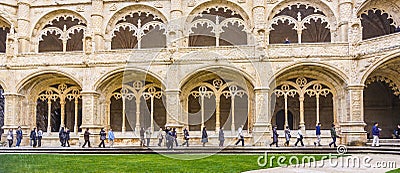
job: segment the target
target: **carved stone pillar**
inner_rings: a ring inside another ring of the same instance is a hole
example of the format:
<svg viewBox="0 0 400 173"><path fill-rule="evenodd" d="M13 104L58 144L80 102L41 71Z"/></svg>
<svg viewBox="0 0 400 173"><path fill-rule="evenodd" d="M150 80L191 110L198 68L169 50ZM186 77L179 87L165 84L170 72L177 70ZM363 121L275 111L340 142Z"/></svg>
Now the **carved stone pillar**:
<svg viewBox="0 0 400 173"><path fill-rule="evenodd" d="M103 10L103 0L92 0L92 5L91 24L91 30L93 33L94 45L93 45L96 51L99 50L104 50L105 43L104 38L102 34L103 26L102 28L103 20L103 14L102 16Z"/></svg>
<svg viewBox="0 0 400 173"><path fill-rule="evenodd" d="M82 104L83 102L82 109L82 123L81 128L92 128L99 129L101 126L100 116L98 111L99 99L99 93L98 93L94 91L83 91L81 92L82 98Z"/></svg>
<svg viewBox="0 0 400 173"><path fill-rule="evenodd" d="M350 145L360 145L366 142L367 138L366 133L364 128L366 125L364 121L363 100L363 93L364 85L349 85L348 87L349 101L350 101L349 108L350 112L347 118L346 117L347 121L339 123L341 131L342 136L344 137L341 142Z"/></svg>
<svg viewBox="0 0 400 173"><path fill-rule="evenodd" d="M21 103L23 96L16 93L4 93L5 100L4 109L4 124L3 129L14 128L20 126L23 128L29 128L28 124L23 124L24 121L21 120L24 119L20 116L22 116L20 101Z"/></svg>
<svg viewBox="0 0 400 173"><path fill-rule="evenodd" d="M266 35L265 37L266 32L265 27L266 22L265 21L266 17L265 16L265 4L264 0L253 0L253 10L252 10L254 18L254 35L258 36L257 37L256 39L260 45L260 46L265 47L268 41Z"/></svg>
<svg viewBox="0 0 400 173"><path fill-rule="evenodd" d="M305 128L304 113L304 95L303 95L299 97L300 107L300 123L299 123L302 130L303 131L305 132Z"/></svg>
<svg viewBox="0 0 400 173"><path fill-rule="evenodd" d="M348 40L348 32L350 19L352 15L352 6L353 8L352 0L340 0L339 3L339 15L340 13L339 22L339 26L340 41L343 42L347 42Z"/></svg>
<svg viewBox="0 0 400 173"><path fill-rule="evenodd" d="M18 0L17 3L18 7L17 18L18 29L17 31L18 37L17 35L18 43L19 53L24 53L29 52L30 38L30 5L29 0Z"/></svg>
<svg viewBox="0 0 400 173"><path fill-rule="evenodd" d="M267 87L257 87L253 90L255 90L255 120L253 132L254 139L254 143L261 142L263 142L270 139L270 134L271 120L269 106L270 101L269 100L269 88Z"/></svg>
<svg viewBox="0 0 400 173"><path fill-rule="evenodd" d="M183 15L182 8L182 0L171 0L171 6L170 17L171 21L169 21L169 30L172 31L168 33L166 37L167 39L167 46L170 47L182 47L185 42L184 39L181 38L185 37L183 35L183 28L182 28L184 20L182 18L182 13ZM187 44L189 42L187 41L186 41Z"/></svg>
<svg viewBox="0 0 400 173"><path fill-rule="evenodd" d="M167 117L166 126L172 127L176 127L180 128L183 127L179 118L180 108L179 98L180 90L178 89L168 89L166 90L165 91L166 101L167 105L166 109L167 113Z"/></svg>

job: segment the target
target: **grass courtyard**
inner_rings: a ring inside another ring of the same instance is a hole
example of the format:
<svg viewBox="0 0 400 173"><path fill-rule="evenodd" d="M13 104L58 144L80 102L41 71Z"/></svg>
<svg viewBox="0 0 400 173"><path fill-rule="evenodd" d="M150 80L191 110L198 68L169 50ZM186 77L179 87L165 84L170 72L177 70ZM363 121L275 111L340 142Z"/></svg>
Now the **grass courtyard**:
<svg viewBox="0 0 400 173"><path fill-rule="evenodd" d="M5 154L0 156L0 173L6 172L9 173L14 172L18 173L25 172L94 172L98 173L105 172L188 172L208 172L240 172L252 170L269 168L269 164L264 167L259 166L257 161L260 155L226 155L218 154L194 160L189 159L201 157L204 155L170 155L166 156L157 154L143 154L121 155L70 155L48 154ZM321 160L322 155L306 155L309 156L314 156L316 160ZM300 162L305 155L297 155ZM270 154L267 158L282 156ZM278 166L275 158L272 167Z"/></svg>

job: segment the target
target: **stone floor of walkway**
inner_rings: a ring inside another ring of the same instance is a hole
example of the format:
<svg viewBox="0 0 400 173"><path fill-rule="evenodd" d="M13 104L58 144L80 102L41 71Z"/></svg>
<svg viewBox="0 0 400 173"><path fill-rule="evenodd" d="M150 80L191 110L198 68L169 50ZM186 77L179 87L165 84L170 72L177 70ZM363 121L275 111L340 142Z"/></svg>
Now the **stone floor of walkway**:
<svg viewBox="0 0 400 173"><path fill-rule="evenodd" d="M373 173L378 173L385 172L396 169L400 168L400 155L382 154L354 154L348 156L336 158L337 159L328 159L321 161L314 162L314 164L301 164L293 165L285 167L279 167L268 169L255 170L246 172L247 173L261 173L265 172L272 173L339 173L337 172L346 173L354 172ZM359 161L360 164L355 164L354 160Z"/></svg>

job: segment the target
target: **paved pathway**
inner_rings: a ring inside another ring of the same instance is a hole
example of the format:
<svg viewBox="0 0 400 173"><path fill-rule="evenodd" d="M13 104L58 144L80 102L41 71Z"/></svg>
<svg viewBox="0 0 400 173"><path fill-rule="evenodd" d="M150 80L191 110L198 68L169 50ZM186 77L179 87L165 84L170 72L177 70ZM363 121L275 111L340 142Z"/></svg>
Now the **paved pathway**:
<svg viewBox="0 0 400 173"><path fill-rule="evenodd" d="M245 173L261 173L265 172L272 173L336 173L340 172L347 173L353 172L374 173L386 172L400 167L400 155L382 154L353 154L353 155L330 160L329 159L322 161L314 162L317 166L312 164L300 165L287 166L286 168L280 167L275 168L249 171ZM355 160L359 159L360 161L359 167L356 163L355 169L353 166L355 165L353 161L348 161L353 159ZM396 164L390 168L388 168L388 164L392 164L392 163ZM386 169L382 167L386 165Z"/></svg>

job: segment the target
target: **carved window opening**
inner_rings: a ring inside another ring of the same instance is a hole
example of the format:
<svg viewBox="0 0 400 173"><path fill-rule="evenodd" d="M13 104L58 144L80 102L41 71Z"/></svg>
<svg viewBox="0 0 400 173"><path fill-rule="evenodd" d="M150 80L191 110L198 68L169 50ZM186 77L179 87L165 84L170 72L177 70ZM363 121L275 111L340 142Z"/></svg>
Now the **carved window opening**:
<svg viewBox="0 0 400 173"><path fill-rule="evenodd" d="M0 26L0 53L4 53L6 52L6 48L7 46L6 44L7 40L7 36L9 32L10 34L10 28L5 26Z"/></svg>
<svg viewBox="0 0 400 173"><path fill-rule="evenodd" d="M188 25L189 46L223 46L242 45L246 45L249 31L245 22L242 17L234 11L231 10L226 7L211 7L196 15L193 19Z"/></svg>
<svg viewBox="0 0 400 173"><path fill-rule="evenodd" d="M234 82L232 81L227 81L217 78L212 80L206 81L200 83L190 90L190 92L185 99L185 103L187 110L187 122L191 131L200 131L205 126L209 130L218 130L221 126L225 130L229 130L233 133L239 126L243 125L244 130L249 130L248 103L249 101L247 91Z"/></svg>
<svg viewBox="0 0 400 173"><path fill-rule="evenodd" d="M386 77L380 76L374 76L367 79L366 86L363 93L364 107L364 120L367 125L366 130L368 134L368 138L372 138L371 132L374 122L378 122L380 127L384 130L381 131L381 138L387 138L391 139L393 131L396 128L400 118L400 100L399 96L400 94L398 86L391 80Z"/></svg>
<svg viewBox="0 0 400 173"><path fill-rule="evenodd" d="M154 15L149 12L143 12L140 11L136 12L132 12L118 21L115 27L112 31L111 49L130 49L153 48L164 48L166 45L166 26L163 22L158 16Z"/></svg>
<svg viewBox="0 0 400 173"><path fill-rule="evenodd" d="M82 23L82 21L77 18L70 16L60 16L53 20L48 23L40 32L38 36L38 41L39 45L38 50L40 52L56 52L77 51L83 51L83 40L86 30L86 24Z"/></svg>
<svg viewBox="0 0 400 173"><path fill-rule="evenodd" d="M393 33L395 32L396 26L392 16L382 10L376 9L371 9L373 10L368 10L361 14L361 21L363 29L362 37L363 39L367 39L381 36Z"/></svg>
<svg viewBox="0 0 400 173"><path fill-rule="evenodd" d="M270 33L269 39L269 43L274 44L278 44L287 43L286 38L292 43L298 43L331 42L331 37L330 24L328 19L324 13L320 10L312 6L299 4L294 4L296 5L291 5L283 9L272 18L268 25L268 29Z"/></svg>
<svg viewBox="0 0 400 173"><path fill-rule="evenodd" d="M272 118L271 123L278 123L279 118L276 116L281 115L279 111L283 110L284 118L284 124L275 124L281 127L290 126L289 120L293 121L292 128L296 129L299 127L305 127L305 129L315 129L315 125L319 122L324 125L320 129L330 129L330 124L334 123L334 100L332 92L328 86L317 80L310 78L301 77L288 80L276 87L271 94L271 98L276 100L275 104L271 105L274 117ZM289 118L289 112L292 113L292 119Z"/></svg>
<svg viewBox="0 0 400 173"><path fill-rule="evenodd" d="M82 122L82 103L81 99L80 88L70 84L63 83L59 84L50 86L40 93L37 98L36 115L36 127L41 129L45 132L58 132L60 129L60 127L68 127L72 132L76 133L82 131L79 127L81 126Z"/></svg>
<svg viewBox="0 0 400 173"><path fill-rule="evenodd" d="M164 97L164 93L159 85L156 85L155 83L139 81L134 81L125 84L120 88L116 90L110 95L108 97L107 106L109 106L107 118L108 125L116 131L121 131L123 134L127 131L132 131L139 132L140 128L150 128L154 133L154 129L158 130L160 128L164 127L166 123L166 110L163 101Z"/></svg>

